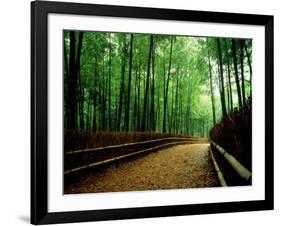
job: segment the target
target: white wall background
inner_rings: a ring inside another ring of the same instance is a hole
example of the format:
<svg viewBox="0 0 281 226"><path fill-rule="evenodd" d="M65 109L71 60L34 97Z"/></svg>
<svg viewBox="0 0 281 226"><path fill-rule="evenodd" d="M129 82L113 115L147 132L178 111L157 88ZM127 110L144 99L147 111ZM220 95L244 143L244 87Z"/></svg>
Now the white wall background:
<svg viewBox="0 0 281 226"><path fill-rule="evenodd" d="M30 199L30 0L5 0L0 2L0 120L0 225L24 225L29 223ZM275 211L265 211L209 215L143 219L100 222L95 222L96 225L105 226L114 225L118 226L135 225L197 225L223 225L232 226L249 224L254 225L278 225L277 221L281 221L280 177L281 167L278 163L280 158L281 140L278 135L281 134L281 99L281 80L279 76L280 72L281 50L280 46L281 36L281 7L278 0L203 0L81 0L76 2L83 2L103 4L112 4L164 8L187 9L193 10L216 11L275 15L275 121ZM94 223L83 223L83 225L89 225Z"/></svg>

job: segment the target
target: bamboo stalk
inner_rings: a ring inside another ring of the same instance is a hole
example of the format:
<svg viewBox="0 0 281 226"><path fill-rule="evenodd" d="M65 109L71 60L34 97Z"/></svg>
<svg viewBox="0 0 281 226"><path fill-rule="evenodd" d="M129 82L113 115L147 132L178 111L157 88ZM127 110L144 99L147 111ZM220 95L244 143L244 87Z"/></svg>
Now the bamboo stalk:
<svg viewBox="0 0 281 226"><path fill-rule="evenodd" d="M151 143L168 140L187 140L192 142L193 141L198 141L207 142L207 140L198 138L187 138L167 137L169 138L164 138L152 140L137 142L124 144L107 146L103 147L93 148L80 149L80 150L69 151L64 154L69 155L82 153L98 151L111 149L127 147L137 145L139 145Z"/></svg>
<svg viewBox="0 0 281 226"><path fill-rule="evenodd" d="M184 143L188 143L190 141L183 141L179 142L174 142L157 146L152 148L150 148L140 151L124 155L108 159L98 162L96 162L85 165L72 169L65 171L64 174L65 175L76 172L89 168L90 168L101 165L112 162L129 157L140 154L146 152L156 150L165 147L173 145L184 144Z"/></svg>
<svg viewBox="0 0 281 226"><path fill-rule="evenodd" d="M249 170L242 165L239 161L230 154L225 151L224 149L214 142L215 141L210 140L210 141L218 151L222 154L225 159L232 167L238 174L239 176L247 181L251 178L252 174Z"/></svg>
<svg viewBox="0 0 281 226"><path fill-rule="evenodd" d="M210 147L210 154L215 168L219 182L222 187L226 187L228 186L224 178L223 174L220 169L217 163L217 162L214 157L212 151Z"/></svg>

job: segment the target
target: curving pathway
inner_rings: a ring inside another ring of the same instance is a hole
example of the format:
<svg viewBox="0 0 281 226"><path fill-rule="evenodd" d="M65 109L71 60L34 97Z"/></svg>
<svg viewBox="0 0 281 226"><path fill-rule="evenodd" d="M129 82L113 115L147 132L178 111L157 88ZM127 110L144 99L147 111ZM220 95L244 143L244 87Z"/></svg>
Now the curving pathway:
<svg viewBox="0 0 281 226"><path fill-rule="evenodd" d="M138 159L117 164L84 178L80 183L67 187L65 193L71 194L76 193L116 192L117 191L137 191L146 190L169 189L194 188L209 187L219 186L215 171L209 152L209 144L185 144L172 147L152 153Z"/></svg>

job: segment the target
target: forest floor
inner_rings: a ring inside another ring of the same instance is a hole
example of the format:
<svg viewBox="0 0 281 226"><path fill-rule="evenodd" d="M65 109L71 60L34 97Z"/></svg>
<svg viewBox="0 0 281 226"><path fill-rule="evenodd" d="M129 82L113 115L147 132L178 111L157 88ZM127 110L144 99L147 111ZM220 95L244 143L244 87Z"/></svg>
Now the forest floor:
<svg viewBox="0 0 281 226"><path fill-rule="evenodd" d="M131 161L124 162L114 165L90 175L85 178L77 184L68 186L65 190L66 194L88 193L107 192L130 191L152 190L167 189L200 188L203 187L214 187L219 186L215 171L209 152L209 144L185 144L168 148Z"/></svg>

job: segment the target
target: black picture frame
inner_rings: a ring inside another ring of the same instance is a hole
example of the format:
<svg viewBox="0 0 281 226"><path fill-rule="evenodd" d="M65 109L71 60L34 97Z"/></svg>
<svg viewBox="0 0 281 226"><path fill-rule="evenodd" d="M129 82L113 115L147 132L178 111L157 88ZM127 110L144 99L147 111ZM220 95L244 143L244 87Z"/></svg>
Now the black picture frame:
<svg viewBox="0 0 281 226"><path fill-rule="evenodd" d="M160 217L199 214L221 213L232 212L266 210L274 209L273 162L273 83L273 16L215 12L181 10L134 7L72 3L52 2L36 1L31 3L31 224L38 224L62 223L122 219ZM48 136L48 75L47 41L48 13L82 15L109 16L131 18L139 18L169 20L206 22L230 24L257 25L261 25L265 27L265 148L265 200L235 202L213 203L196 204L165 206L115 209L62 212L48 212L48 182L47 178Z"/></svg>

